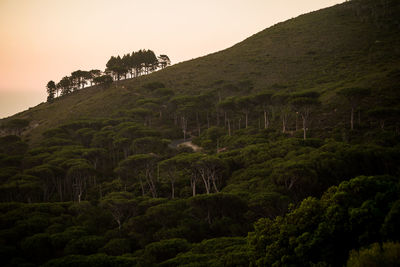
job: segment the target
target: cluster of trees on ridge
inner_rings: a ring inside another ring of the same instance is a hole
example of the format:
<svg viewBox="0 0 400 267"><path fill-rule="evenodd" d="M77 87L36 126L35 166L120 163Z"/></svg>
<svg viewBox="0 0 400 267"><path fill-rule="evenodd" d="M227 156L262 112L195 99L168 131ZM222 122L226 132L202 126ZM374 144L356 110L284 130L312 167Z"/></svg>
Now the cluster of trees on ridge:
<svg viewBox="0 0 400 267"><path fill-rule="evenodd" d="M93 83L95 85L102 84L106 87L116 80L120 80L122 76L126 79L128 75L132 78L151 73L159 68L163 69L171 64L169 57L166 55L161 55L157 58L153 50L139 50L139 51L126 54L121 58L118 54L117 58L112 55L106 65L106 70L103 72L99 70L95 69L88 71L77 70L71 73L71 76L64 76L57 84L52 80L47 83L46 87L48 95L47 101L52 101L54 98L59 96L60 91L62 96L82 88L89 83L92 87Z"/></svg>

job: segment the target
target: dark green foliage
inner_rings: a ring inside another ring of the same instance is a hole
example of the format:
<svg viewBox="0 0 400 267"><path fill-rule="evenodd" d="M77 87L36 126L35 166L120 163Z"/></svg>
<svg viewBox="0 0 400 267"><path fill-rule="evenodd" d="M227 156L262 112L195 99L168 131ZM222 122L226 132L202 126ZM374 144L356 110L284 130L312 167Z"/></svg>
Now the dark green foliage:
<svg viewBox="0 0 400 267"><path fill-rule="evenodd" d="M328 190L320 200L309 198L303 201L300 206L283 217L278 217L274 220L266 219L259 220L255 226L255 232L250 234L249 238L254 250L253 252L254 262L258 265L287 264L295 264L305 266L311 263L324 262L335 265L342 265L346 260L350 249L358 248L380 240L385 240L381 230L386 227L385 218L389 211L389 206L398 199L399 185L398 179L390 176L377 176L367 177L363 176L352 179ZM398 241L400 237L393 235L391 239ZM341 241L348 240L345 244Z"/></svg>
<svg viewBox="0 0 400 267"><path fill-rule="evenodd" d="M190 244L184 239L175 238L177 239L168 239L157 242L154 242L146 246L144 250L144 257L147 261L155 263L159 263L168 259L175 257L179 253L188 251L190 248Z"/></svg>
<svg viewBox="0 0 400 267"><path fill-rule="evenodd" d="M46 233L41 233L43 234L36 234L27 238L21 242L21 248L24 255L25 255L34 262L39 263L43 263L47 260L52 258L53 257L51 240L50 235Z"/></svg>
<svg viewBox="0 0 400 267"><path fill-rule="evenodd" d="M117 238L119 239L111 239L104 247L100 249L100 251L106 253L107 255L116 256L125 254L131 252L131 248L130 241L127 239Z"/></svg>
<svg viewBox="0 0 400 267"><path fill-rule="evenodd" d="M165 85L163 83L159 82L151 82L153 83L148 83L144 85L143 84L143 88L147 89L151 91L153 91L157 89L165 88Z"/></svg>
<svg viewBox="0 0 400 267"><path fill-rule="evenodd" d="M399 68L398 2L393 0L377 1L355 0L278 24L224 51L154 72L157 67L165 68L170 63L166 54L158 57L149 49L110 58L106 76L98 70L86 71L78 70L65 77L49 92L51 101L1 121L0 138L0 260L4 266L199 266L343 266L351 255L349 262L365 265L368 260L385 264L396 255L400 220L399 188L400 142L398 115L400 96L398 88ZM54 100L60 89L63 97ZM84 89L88 82L95 87ZM382 250L378 249L374 243L382 244Z"/></svg>
<svg viewBox="0 0 400 267"><path fill-rule="evenodd" d="M192 249L185 253L178 254L175 258L167 260L160 265L162 266L244 266L248 266L249 264L246 248L246 242L245 238L237 237L233 238L225 237L220 238L216 238L203 241L197 244L193 244Z"/></svg>
<svg viewBox="0 0 400 267"><path fill-rule="evenodd" d="M11 156L12 155L23 155L28 149L28 144L27 144L21 140L18 136L13 135L9 135L9 136L0 137L0 153L3 153Z"/></svg>
<svg viewBox="0 0 400 267"><path fill-rule="evenodd" d="M382 244L375 243L370 246L366 248L360 249L360 251L351 251L349 259L347 262L347 267L358 267L365 266L372 267L385 266L392 267L399 266L400 258L400 244L398 243L386 242Z"/></svg>
<svg viewBox="0 0 400 267"><path fill-rule="evenodd" d="M113 81L113 78L109 75L102 75L104 76L95 77L93 80L93 81L96 85L100 85L104 87L102 88L109 88Z"/></svg>
<svg viewBox="0 0 400 267"><path fill-rule="evenodd" d="M15 135L20 136L25 129L29 126L30 122L29 120L25 119L11 119L0 125L0 129L1 129L10 135Z"/></svg>
<svg viewBox="0 0 400 267"><path fill-rule="evenodd" d="M68 254L73 254L88 255L96 253L99 249L105 245L105 241L103 237L97 236L83 236L76 239L74 239L68 242L65 248L65 253Z"/></svg>

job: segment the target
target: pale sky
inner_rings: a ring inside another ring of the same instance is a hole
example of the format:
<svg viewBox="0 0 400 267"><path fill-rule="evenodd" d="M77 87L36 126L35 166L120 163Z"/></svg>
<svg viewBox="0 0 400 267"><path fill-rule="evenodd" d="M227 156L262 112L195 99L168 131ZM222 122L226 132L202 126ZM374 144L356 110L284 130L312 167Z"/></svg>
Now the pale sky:
<svg viewBox="0 0 400 267"><path fill-rule="evenodd" d="M151 49L157 54L168 54L173 64L225 49L272 25L299 15L343 2L345 0L140 0L0 0L0 118L9 116L45 101L47 96L45 86L50 79L57 83L61 78L76 70L105 69L105 65L111 55L120 55L141 49Z"/></svg>

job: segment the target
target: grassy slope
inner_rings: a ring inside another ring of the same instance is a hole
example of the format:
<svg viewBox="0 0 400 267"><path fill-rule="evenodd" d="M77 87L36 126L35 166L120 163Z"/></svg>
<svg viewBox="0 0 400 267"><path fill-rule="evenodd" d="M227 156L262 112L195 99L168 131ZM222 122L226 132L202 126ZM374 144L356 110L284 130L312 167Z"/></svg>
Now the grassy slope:
<svg viewBox="0 0 400 267"><path fill-rule="evenodd" d="M31 139L33 143L39 139L42 132L49 127L53 127L70 120L91 117L107 117L120 108L133 108L135 99L140 95L139 89L142 84L155 81L161 81L177 93L197 93L249 80L255 85L253 91L267 89L292 91L313 89L323 93L322 99L325 103L333 103L337 101L335 92L345 87L354 86L367 86L380 89L375 91L376 94L388 93L387 89L393 87L393 81L389 78L391 73L396 76L400 69L400 38L398 27L378 27L375 22L356 15L353 2L346 3L301 16L276 25L261 32L228 49L203 57L178 64L144 77L114 83L112 87L106 90L96 87L88 88L60 98L51 104L45 103L16 115L11 118L25 118L40 125L25 133L25 137ZM236 93L227 91L224 96ZM331 109L328 105L324 105L327 110Z"/></svg>

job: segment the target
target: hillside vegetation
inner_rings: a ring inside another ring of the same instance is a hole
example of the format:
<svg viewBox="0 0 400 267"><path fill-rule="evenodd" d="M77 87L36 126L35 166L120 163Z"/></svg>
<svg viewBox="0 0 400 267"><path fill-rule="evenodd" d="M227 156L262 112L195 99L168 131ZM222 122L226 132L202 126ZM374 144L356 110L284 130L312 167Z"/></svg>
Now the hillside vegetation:
<svg viewBox="0 0 400 267"><path fill-rule="evenodd" d="M399 258L400 188L400 136L398 119L400 115L400 3L395 0L354 0L277 24L228 49L203 57L171 66L148 75L77 90L0 121L0 226L0 256L5 266L344 266L357 266L366 261L389 266Z"/></svg>

